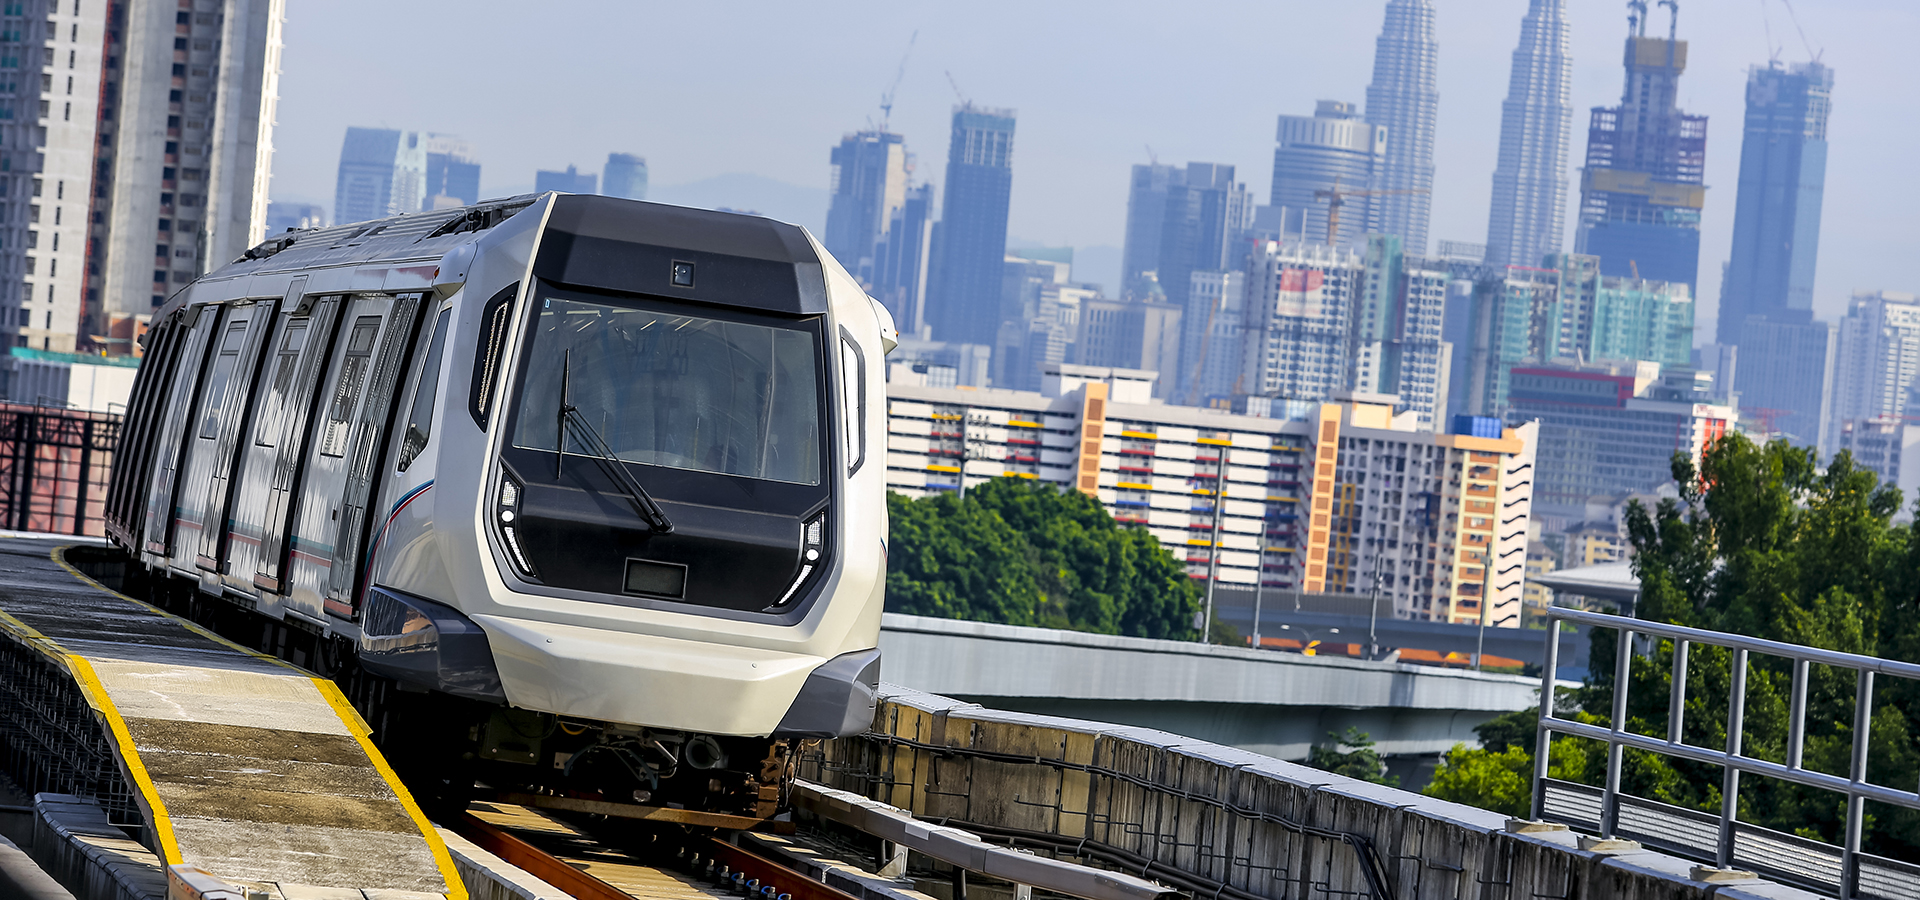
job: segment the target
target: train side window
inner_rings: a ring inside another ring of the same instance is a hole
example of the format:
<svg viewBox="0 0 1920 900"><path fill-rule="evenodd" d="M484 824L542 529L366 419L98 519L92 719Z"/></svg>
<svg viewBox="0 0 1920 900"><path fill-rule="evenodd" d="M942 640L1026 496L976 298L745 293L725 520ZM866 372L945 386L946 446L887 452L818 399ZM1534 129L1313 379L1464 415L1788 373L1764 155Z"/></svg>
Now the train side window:
<svg viewBox="0 0 1920 900"><path fill-rule="evenodd" d="M328 418L320 449L323 455L341 457L345 454L351 429L350 422L365 381L374 342L380 323L379 316L365 316L357 319L354 324L332 400L329 406Z"/></svg>
<svg viewBox="0 0 1920 900"><path fill-rule="evenodd" d="M429 442L443 352L453 309L449 307L441 312L435 323L432 340L422 365L413 401L410 408L397 471L405 471Z"/></svg>
<svg viewBox="0 0 1920 900"><path fill-rule="evenodd" d="M841 376L843 400L842 407L844 433L849 475L858 471L864 461L866 437L866 386L864 353L852 337L842 330Z"/></svg>
<svg viewBox="0 0 1920 900"><path fill-rule="evenodd" d="M218 436L224 404L241 351L248 322L240 321L231 324L222 339L215 364L203 402L203 420L197 435L203 439L212 439Z"/></svg>
<svg viewBox="0 0 1920 900"><path fill-rule="evenodd" d="M310 323L308 318L291 320L286 329L281 345L275 357L269 398L261 413L261 420L256 429L256 445L272 448L279 436L293 382Z"/></svg>

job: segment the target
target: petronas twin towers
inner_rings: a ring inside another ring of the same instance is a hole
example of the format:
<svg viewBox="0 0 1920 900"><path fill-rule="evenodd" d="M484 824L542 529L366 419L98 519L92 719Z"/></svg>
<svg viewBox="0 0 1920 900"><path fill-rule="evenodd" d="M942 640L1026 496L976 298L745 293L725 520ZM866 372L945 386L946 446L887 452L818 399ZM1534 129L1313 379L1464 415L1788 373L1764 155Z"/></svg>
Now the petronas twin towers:
<svg viewBox="0 0 1920 900"><path fill-rule="evenodd" d="M1504 101L1498 160L1494 174L1487 238L1487 264L1538 266L1544 257L1559 250L1564 229L1572 115L1570 37L1565 0L1531 0L1512 63L1508 98ZM1434 176L1433 152L1438 103L1436 75L1438 53L1432 0L1388 0L1383 29L1377 41L1372 82L1367 89L1365 117L1370 124L1387 127L1386 157L1372 187L1380 192L1371 198L1383 231L1400 236L1408 252L1423 253L1427 246L1430 197Z"/></svg>

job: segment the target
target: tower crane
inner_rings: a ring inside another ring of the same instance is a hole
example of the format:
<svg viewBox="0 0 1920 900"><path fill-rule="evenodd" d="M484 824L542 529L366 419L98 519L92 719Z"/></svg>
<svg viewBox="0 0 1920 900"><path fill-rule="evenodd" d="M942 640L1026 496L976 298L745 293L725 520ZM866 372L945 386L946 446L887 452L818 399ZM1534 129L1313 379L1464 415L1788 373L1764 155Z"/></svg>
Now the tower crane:
<svg viewBox="0 0 1920 900"><path fill-rule="evenodd" d="M1336 243L1341 210L1347 197L1364 197L1396 195L1428 194L1428 189L1400 189L1378 190L1368 189L1342 190L1340 186L1340 176L1336 175L1332 189L1319 189L1314 192L1314 199L1329 201L1328 212L1327 245L1332 248Z"/></svg>
<svg viewBox="0 0 1920 900"><path fill-rule="evenodd" d="M879 125L879 130L884 132L888 129L895 93L904 76L905 69L917 36L917 30L912 33L906 50L903 54L895 75L881 99L880 108L882 115Z"/></svg>

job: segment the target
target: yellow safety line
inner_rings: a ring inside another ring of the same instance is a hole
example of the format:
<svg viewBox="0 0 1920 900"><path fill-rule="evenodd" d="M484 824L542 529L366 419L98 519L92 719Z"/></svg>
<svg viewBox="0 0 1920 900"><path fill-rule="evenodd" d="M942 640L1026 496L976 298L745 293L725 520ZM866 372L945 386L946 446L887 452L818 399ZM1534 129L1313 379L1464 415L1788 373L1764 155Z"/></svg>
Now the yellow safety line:
<svg viewBox="0 0 1920 900"><path fill-rule="evenodd" d="M421 833L445 881L449 900L470 900L445 843L380 752L370 741L371 727L344 696L335 683L284 660L237 643L190 620L105 586L67 562L64 553L76 544L55 548L50 557L70 574L87 585L177 623L199 635L253 657L279 665L309 679L355 739ZM132 744L122 720L86 661L60 650L66 661L85 667L85 679L98 695L126 757L153 809L168 855L168 865L180 862L169 821ZM60 646L1 610L0 623L56 648Z"/></svg>
<svg viewBox="0 0 1920 900"><path fill-rule="evenodd" d="M321 694L346 723L374 766L393 791L410 818L426 838L430 850L447 886L449 900L468 900L468 895L444 842L391 767L370 741L371 730L332 681L315 676L311 679Z"/></svg>

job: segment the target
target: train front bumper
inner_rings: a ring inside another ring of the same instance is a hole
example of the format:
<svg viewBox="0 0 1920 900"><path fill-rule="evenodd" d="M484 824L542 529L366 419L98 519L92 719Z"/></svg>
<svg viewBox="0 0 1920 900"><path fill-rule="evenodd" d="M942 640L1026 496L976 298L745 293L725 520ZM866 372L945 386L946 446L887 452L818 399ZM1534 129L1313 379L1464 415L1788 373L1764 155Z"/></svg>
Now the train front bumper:
<svg viewBox="0 0 1920 900"><path fill-rule="evenodd" d="M857 733L871 724L878 671L879 650L860 651L832 658L480 614L473 619L486 633L507 701L516 707L559 712L571 717L719 735L765 735L775 733L820 737Z"/></svg>

